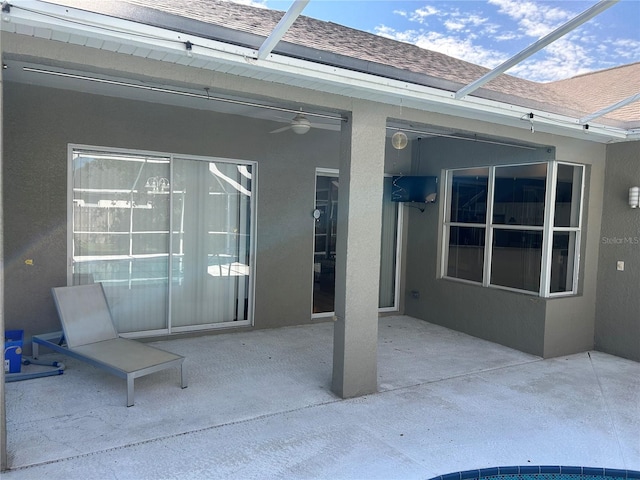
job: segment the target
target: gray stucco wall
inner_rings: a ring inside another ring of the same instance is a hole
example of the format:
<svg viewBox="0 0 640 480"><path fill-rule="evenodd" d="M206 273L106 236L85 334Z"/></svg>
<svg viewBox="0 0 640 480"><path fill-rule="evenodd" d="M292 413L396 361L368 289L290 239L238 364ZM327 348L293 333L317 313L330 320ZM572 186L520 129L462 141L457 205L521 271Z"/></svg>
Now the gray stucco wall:
<svg viewBox="0 0 640 480"><path fill-rule="evenodd" d="M585 229L582 246L583 257L579 295L570 297L549 299L437 278L440 210L436 205L427 205L424 214L412 208L409 216L405 308L407 314L536 355L547 357L583 351L593 347L594 307L595 303L592 286L595 282L595 261L584 259L587 245L595 243L595 237L588 242L589 236L597 235L597 231L588 235ZM556 158L555 147L543 147L533 151L503 146L439 138L422 140L415 153L416 173L424 175L441 175L443 169L543 161ZM593 191L600 192L601 175L597 175L594 183L592 174L587 181L595 184ZM585 208L585 219L594 215L599 216L599 209ZM596 152L582 158L588 163L598 156ZM557 159L576 161L573 157ZM592 200L599 202L597 194ZM589 295L584 295L585 287Z"/></svg>
<svg viewBox="0 0 640 480"><path fill-rule="evenodd" d="M68 143L253 160L258 162L258 207L255 318L255 327L260 328L310 322L313 242L313 218L315 167L337 168L339 160L339 133L313 129L304 136L288 133L272 136L268 132L282 125L242 117L224 116L209 112L24 85L5 83L4 176L6 281L5 288L6 328L24 328L26 336L58 329L59 325L50 292L52 286L66 285L67 197L67 147Z"/></svg>
<svg viewBox="0 0 640 480"><path fill-rule="evenodd" d="M612 354L640 361L640 209L631 209L628 205L628 187L640 185L640 141L608 145L607 150L607 160L605 172L605 192L600 239L595 336L595 347L599 350ZM617 271L616 266L617 261L624 261L624 271Z"/></svg>

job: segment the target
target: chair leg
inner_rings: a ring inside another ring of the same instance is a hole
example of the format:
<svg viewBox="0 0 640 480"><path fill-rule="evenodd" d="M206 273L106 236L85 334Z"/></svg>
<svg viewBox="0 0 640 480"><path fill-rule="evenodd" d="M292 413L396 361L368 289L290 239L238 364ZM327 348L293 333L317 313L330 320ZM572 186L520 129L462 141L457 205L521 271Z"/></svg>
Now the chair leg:
<svg viewBox="0 0 640 480"><path fill-rule="evenodd" d="M181 387L182 389L187 388L188 385L187 384L186 371L185 373L184 361L183 363L182 361L180 370L181 380Z"/></svg>
<svg viewBox="0 0 640 480"><path fill-rule="evenodd" d="M127 407L133 406L134 404L134 378L132 375L128 375L127 378Z"/></svg>

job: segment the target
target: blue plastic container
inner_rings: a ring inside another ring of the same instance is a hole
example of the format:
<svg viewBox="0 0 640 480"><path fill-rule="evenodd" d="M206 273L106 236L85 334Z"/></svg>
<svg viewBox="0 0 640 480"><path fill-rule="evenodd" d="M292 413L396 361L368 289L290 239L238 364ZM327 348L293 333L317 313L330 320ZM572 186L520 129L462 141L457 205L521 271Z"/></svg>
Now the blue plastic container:
<svg viewBox="0 0 640 480"><path fill-rule="evenodd" d="M22 330L6 330L5 333L4 356L4 371L7 373L19 373L21 369L24 331Z"/></svg>

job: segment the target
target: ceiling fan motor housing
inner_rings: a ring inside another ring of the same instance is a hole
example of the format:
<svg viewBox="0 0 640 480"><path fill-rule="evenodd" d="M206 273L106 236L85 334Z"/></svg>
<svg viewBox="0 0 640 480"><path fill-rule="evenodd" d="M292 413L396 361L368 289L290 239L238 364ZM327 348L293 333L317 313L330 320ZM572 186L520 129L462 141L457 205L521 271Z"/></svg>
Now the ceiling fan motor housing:
<svg viewBox="0 0 640 480"><path fill-rule="evenodd" d="M303 134L307 133L310 129L311 125L308 119L304 116L299 114L292 120L291 124L291 128L295 134Z"/></svg>

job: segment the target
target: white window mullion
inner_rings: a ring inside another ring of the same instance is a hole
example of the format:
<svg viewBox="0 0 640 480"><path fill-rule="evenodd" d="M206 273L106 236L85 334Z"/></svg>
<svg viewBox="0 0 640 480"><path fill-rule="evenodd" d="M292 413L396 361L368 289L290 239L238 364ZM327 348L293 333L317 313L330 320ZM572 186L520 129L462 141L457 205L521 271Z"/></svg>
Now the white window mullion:
<svg viewBox="0 0 640 480"><path fill-rule="evenodd" d="M73 176L74 166L73 164L74 160L73 147L69 143L68 148L67 196L67 285L69 286L73 285L73 269L75 252L74 231L75 227L74 210L74 174Z"/></svg>
<svg viewBox="0 0 640 480"><path fill-rule="evenodd" d="M247 217L247 203L251 203L251 197L246 197L242 195L238 195L238 213L239 217L238 222L238 234L236 238L236 249L238 252L238 264L244 264L248 255L245 239L251 232L246 231ZM244 277L238 276L236 279L236 287L237 291L235 308L236 308L238 320L248 320L245 318L239 318L245 314L244 301L246 294L246 283ZM248 185L248 179L242 176L239 179L243 187L249 190ZM232 269L232 263L228 267Z"/></svg>
<svg viewBox="0 0 640 480"><path fill-rule="evenodd" d="M548 297L550 293L551 277L551 267L553 248L553 241L555 210L556 187L557 173L557 162L550 162L547 174L544 221L543 244L541 259L541 274L539 295L542 297Z"/></svg>
<svg viewBox="0 0 640 480"><path fill-rule="evenodd" d="M494 200L495 174L495 167L490 167L489 172L486 217L485 222L485 248L483 272L483 286L490 286L491 275L492 255L493 251L492 247L493 241L493 222Z"/></svg>
<svg viewBox="0 0 640 480"><path fill-rule="evenodd" d="M443 202L443 212L444 226L442 234L442 244L440 264L440 277L446 277L448 269L449 245L451 209L452 181L453 173L450 169L445 174Z"/></svg>
<svg viewBox="0 0 640 480"><path fill-rule="evenodd" d="M173 279L173 260L174 252L173 248L174 244L173 236L174 220L174 155L171 155L169 165L169 215L168 224L169 228L168 251L168 267L167 277L168 281L167 294L167 325L168 333L172 334L172 301Z"/></svg>
<svg viewBox="0 0 640 480"><path fill-rule="evenodd" d="M574 246L575 250L572 257L573 262L572 269L573 276L572 274L573 281L571 293L577 294L578 290L578 284L579 270L580 260L581 238L581 231L579 230L574 234L576 235L575 240Z"/></svg>
<svg viewBox="0 0 640 480"><path fill-rule="evenodd" d="M580 189L578 210L577 214L578 222L575 243L575 247L573 275L573 284L572 293L577 294L578 290L578 284L579 272L581 257L581 247L582 223L585 187L585 167L581 165L581 168L574 171L574 184L576 183L578 172L580 176Z"/></svg>

